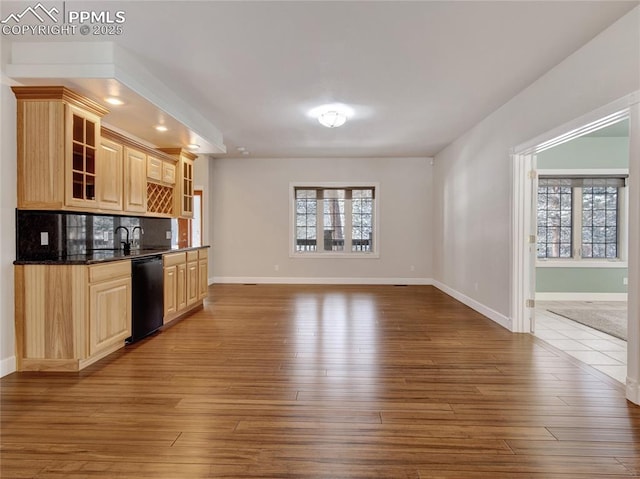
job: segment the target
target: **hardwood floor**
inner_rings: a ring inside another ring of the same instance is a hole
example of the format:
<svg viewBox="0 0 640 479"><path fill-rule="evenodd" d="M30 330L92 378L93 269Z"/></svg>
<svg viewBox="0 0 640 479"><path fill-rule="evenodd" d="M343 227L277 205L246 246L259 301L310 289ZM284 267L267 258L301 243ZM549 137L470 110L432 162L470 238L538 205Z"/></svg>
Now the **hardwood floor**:
<svg viewBox="0 0 640 479"><path fill-rule="evenodd" d="M80 373L57 374L27 373L9 375L1 380L1 478L315 478L461 478L620 479L640 476L640 408L625 401L623 385L530 335L514 335L430 286L351 286L214 285L203 310L147 340L127 347Z"/></svg>

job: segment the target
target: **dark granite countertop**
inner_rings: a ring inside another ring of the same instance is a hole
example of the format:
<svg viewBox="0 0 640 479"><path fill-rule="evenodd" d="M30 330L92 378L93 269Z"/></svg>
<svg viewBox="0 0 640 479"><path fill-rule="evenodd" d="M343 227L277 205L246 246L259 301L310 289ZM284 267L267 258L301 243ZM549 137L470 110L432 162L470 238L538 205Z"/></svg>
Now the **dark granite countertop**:
<svg viewBox="0 0 640 479"><path fill-rule="evenodd" d="M18 260L14 261L13 265L87 265L115 261L127 260L149 256L180 252L200 249L211 247L208 245L203 246L182 248L156 248L132 249L130 254L125 255L123 249L113 250L95 250L82 254L64 255L39 259L25 260Z"/></svg>

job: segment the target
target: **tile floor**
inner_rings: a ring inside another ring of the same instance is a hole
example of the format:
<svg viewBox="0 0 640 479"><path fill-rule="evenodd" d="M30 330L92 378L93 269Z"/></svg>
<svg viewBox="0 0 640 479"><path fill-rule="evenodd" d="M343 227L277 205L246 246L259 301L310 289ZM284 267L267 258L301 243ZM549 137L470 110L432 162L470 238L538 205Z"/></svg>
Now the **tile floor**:
<svg viewBox="0 0 640 479"><path fill-rule="evenodd" d="M547 311L548 308L558 307L567 308L626 309L626 302L616 302L536 301L536 311L535 336L621 382L626 383L626 364L627 342Z"/></svg>

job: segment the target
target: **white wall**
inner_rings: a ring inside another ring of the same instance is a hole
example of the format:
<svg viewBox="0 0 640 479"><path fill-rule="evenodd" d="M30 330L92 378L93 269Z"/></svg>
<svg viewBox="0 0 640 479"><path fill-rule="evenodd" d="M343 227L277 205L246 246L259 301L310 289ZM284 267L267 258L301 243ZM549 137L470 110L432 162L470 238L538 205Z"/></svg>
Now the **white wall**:
<svg viewBox="0 0 640 479"><path fill-rule="evenodd" d="M511 272L511 201L512 167L509 154L511 148L632 92L640 88L639 36L640 12L639 6L531 85L436 156L434 171L434 278L438 284L504 317L507 321L511 317L510 304L512 283Z"/></svg>
<svg viewBox="0 0 640 479"><path fill-rule="evenodd" d="M15 211L17 200L16 123L16 100L10 88L8 79L3 74L0 88L0 164L2 164L2 173L0 177L0 377L15 371L14 308L14 285L13 262L15 258Z"/></svg>
<svg viewBox="0 0 640 479"><path fill-rule="evenodd" d="M274 159L229 158L212 160L211 169L212 254L211 272L216 282L233 281L251 282L324 281L348 282L357 278L361 281L394 283L400 280L409 283L426 283L431 276L431 223L432 173L431 159L425 158L370 158ZM380 258L353 259L349 258L291 258L289 250L289 198L291 182L379 182L377 197L380 219L379 240Z"/></svg>

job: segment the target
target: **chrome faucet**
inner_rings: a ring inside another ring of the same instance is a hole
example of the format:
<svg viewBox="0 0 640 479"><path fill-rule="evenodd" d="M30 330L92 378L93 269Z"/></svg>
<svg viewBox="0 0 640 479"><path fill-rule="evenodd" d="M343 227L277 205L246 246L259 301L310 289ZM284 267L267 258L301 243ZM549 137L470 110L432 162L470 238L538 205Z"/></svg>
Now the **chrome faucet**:
<svg viewBox="0 0 640 479"><path fill-rule="evenodd" d="M130 234L129 229L123 226L118 226L115 230L114 235L117 235L118 231L122 228L126 233L126 241L120 241L123 246L123 250L125 255L129 255L131 252Z"/></svg>

